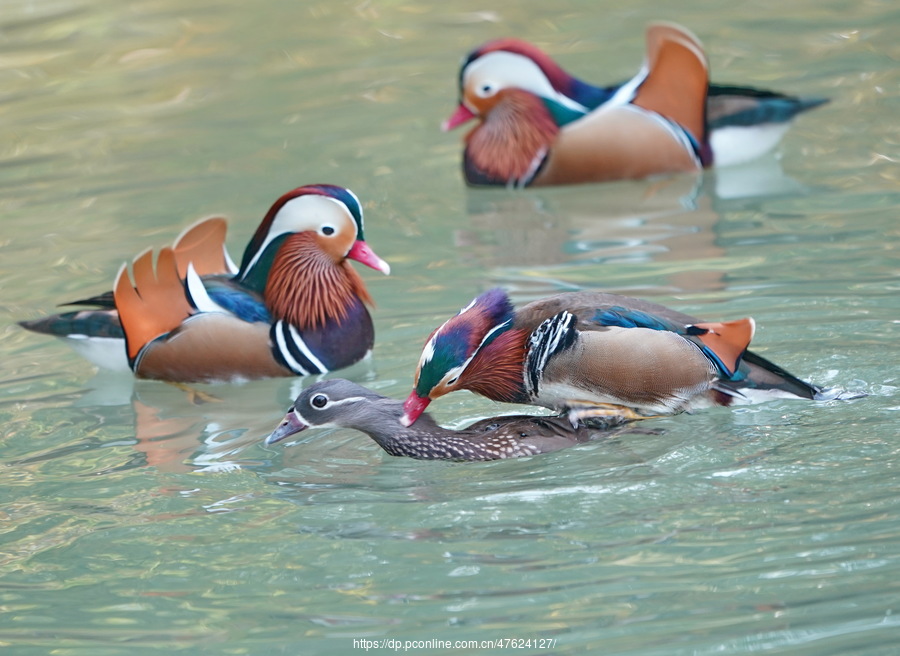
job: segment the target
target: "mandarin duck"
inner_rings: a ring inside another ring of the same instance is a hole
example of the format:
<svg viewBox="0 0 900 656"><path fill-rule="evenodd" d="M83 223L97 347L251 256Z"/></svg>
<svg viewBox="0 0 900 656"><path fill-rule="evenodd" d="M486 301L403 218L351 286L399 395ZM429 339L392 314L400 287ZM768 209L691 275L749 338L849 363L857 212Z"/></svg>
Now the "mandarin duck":
<svg viewBox="0 0 900 656"><path fill-rule="evenodd" d="M347 260L352 259L387 274L391 269L364 241L362 208L356 195L343 187L325 184L302 186L282 195L270 208L244 251L240 267L235 266L225 249L226 221L220 217L205 219L184 231L172 246L160 249L154 271L152 251L148 249L132 262L133 284L126 265L121 266L112 292L69 304L94 307L19 323L27 329L67 339L83 355L105 369L131 369L138 377L177 382L236 380L321 373L348 366L364 358L374 346L374 325L365 304L372 302L363 280Z"/></svg>
<svg viewBox="0 0 900 656"><path fill-rule="evenodd" d="M516 311L503 289L492 289L482 294L433 332L426 342L415 375L413 390L405 402L403 422L408 425L415 421L432 400L455 390L466 389L496 401L537 405L567 413L573 422L594 416L619 415L632 419L655 414L672 414L705 406L749 403L775 398L796 398L820 400L836 398L827 391L803 381L747 349L754 332L754 321L749 318L726 322L705 322L655 303L613 294L586 292L563 293L529 303Z"/></svg>
<svg viewBox="0 0 900 656"><path fill-rule="evenodd" d="M641 71L628 82L605 87L594 86L572 76L533 44L510 38L491 41L472 51L463 61L459 75L459 106L443 126L445 132L475 118L480 122L465 138L464 175L468 184L518 186L564 184L634 178L742 163L774 149L796 115L827 102L825 98L802 98L754 88L730 85L708 85L706 60L701 43L685 27L657 22L647 28L647 56Z"/></svg>
<svg viewBox="0 0 900 656"><path fill-rule="evenodd" d="M403 402L382 396L355 383L342 379L332 379L318 382L301 392L281 423L265 440L265 444L273 444L312 426L337 426L349 428L365 433L390 455L424 459L478 461L513 458L551 452L611 434L609 424L578 424L573 427L567 417L512 415L481 420L461 430L451 430L440 426L425 412L414 425L407 427L399 422L404 413Z"/></svg>

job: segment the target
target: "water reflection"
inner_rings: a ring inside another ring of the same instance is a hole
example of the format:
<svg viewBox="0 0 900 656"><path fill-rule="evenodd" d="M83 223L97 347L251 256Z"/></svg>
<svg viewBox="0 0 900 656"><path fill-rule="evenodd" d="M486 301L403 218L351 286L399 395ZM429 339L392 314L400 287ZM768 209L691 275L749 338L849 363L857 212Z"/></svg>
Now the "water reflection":
<svg viewBox="0 0 900 656"><path fill-rule="evenodd" d="M303 383L303 379L257 381L243 385L173 385L152 381L137 380L132 376L101 371L80 390L62 396L56 395L35 398L30 402L46 407L61 403L65 405L65 412L54 413L45 426L46 439L51 442L62 439L61 445L49 451L31 450L16 461L18 465L50 461L76 451L100 450L106 454L90 467L93 473L108 473L112 471L149 466L164 473L217 472L262 465L259 459L242 455L250 447L257 446L289 405ZM134 452L134 457L117 457L108 449L128 444ZM117 435L111 436L107 428L111 425L118 427ZM101 433L106 434L104 439L91 437ZM11 434L16 434L15 426L11 426Z"/></svg>
<svg viewBox="0 0 900 656"><path fill-rule="evenodd" d="M533 295L577 288L559 283L551 273L559 265L675 263L657 285L681 292L705 292L725 289L726 268L704 265L728 255L720 240L722 213L768 200L803 195L807 189L785 174L777 157L771 156L743 166L715 169L702 176L679 176L650 181L519 191L482 189L467 189L467 208L470 224L454 231L455 244L465 264L493 272L495 280L510 283L510 269L526 268L533 273L517 281L520 293L528 287ZM534 272L544 269L546 276Z"/></svg>

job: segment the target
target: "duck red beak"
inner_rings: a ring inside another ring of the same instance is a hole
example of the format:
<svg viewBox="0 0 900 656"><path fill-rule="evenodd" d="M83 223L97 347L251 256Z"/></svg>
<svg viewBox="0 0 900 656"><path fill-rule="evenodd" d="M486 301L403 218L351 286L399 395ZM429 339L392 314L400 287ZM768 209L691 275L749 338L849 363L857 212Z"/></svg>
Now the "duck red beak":
<svg viewBox="0 0 900 656"><path fill-rule="evenodd" d="M429 397L419 397L414 390L403 404L404 414L399 421L405 426L411 426L419 417L424 411L431 401Z"/></svg>
<svg viewBox="0 0 900 656"><path fill-rule="evenodd" d="M304 430L310 426L306 423L291 409L285 416L281 423L265 440L265 445L270 445L282 440L292 435Z"/></svg>
<svg viewBox="0 0 900 656"><path fill-rule="evenodd" d="M460 103L452 116L442 123L441 129L446 132L451 130L477 117L473 112Z"/></svg>
<svg viewBox="0 0 900 656"><path fill-rule="evenodd" d="M390 265L376 254L368 245L365 241L357 240L346 256L387 275L390 275Z"/></svg>

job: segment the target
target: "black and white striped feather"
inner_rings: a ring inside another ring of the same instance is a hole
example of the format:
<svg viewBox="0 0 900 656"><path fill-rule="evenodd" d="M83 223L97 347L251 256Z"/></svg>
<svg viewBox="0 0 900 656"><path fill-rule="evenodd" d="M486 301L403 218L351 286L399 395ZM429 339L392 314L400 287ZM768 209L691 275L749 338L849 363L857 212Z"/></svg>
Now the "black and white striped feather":
<svg viewBox="0 0 900 656"><path fill-rule="evenodd" d="M526 394L533 398L539 395L544 370L552 358L572 347L578 339L577 320L576 316L566 310L546 320L537 327L530 336L528 352L525 361L524 381Z"/></svg>

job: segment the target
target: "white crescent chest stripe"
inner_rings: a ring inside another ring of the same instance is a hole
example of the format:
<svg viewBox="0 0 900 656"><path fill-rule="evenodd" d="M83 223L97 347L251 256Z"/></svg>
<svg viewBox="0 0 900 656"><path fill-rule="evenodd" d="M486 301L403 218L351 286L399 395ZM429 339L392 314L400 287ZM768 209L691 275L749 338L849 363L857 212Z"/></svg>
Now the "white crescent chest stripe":
<svg viewBox="0 0 900 656"><path fill-rule="evenodd" d="M324 373L330 370L316 357L303 340L300 334L293 325L280 320L273 325L272 334L278 353L289 368L299 375L306 375L312 373Z"/></svg>

